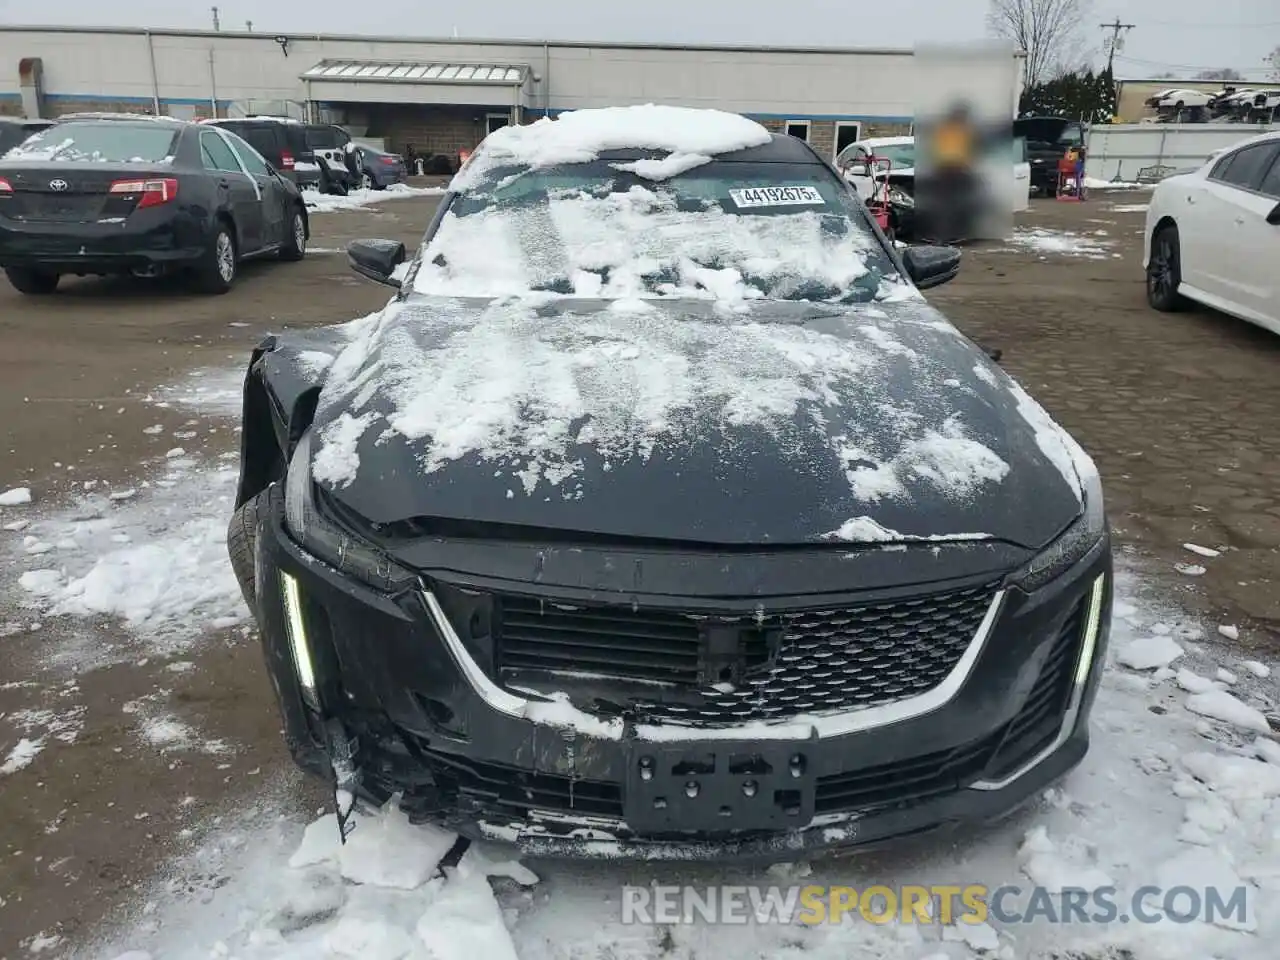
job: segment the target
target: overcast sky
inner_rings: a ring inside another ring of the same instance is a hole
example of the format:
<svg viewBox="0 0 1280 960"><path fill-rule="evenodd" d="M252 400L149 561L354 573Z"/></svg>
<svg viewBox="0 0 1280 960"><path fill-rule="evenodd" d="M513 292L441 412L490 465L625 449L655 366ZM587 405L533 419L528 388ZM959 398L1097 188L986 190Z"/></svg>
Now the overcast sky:
<svg viewBox="0 0 1280 960"><path fill-rule="evenodd" d="M462 36L471 37L865 46L908 46L916 42L983 37L988 0L878 0L840 4L827 0L650 0L644 3L619 4L590 0L464 0L454 3L395 0L218 0L223 29L243 29L249 17L255 31L377 33L413 36ZM1099 52L1104 33L1097 24L1116 18L1133 24L1115 71L1122 77L1146 77L1168 72L1186 76L1205 68L1234 67L1253 79L1266 79L1263 58L1280 44L1280 2L1269 0L1092 0L1092 14L1085 18L1085 39ZM210 28L212 3L201 0L0 0L0 23L20 23Z"/></svg>

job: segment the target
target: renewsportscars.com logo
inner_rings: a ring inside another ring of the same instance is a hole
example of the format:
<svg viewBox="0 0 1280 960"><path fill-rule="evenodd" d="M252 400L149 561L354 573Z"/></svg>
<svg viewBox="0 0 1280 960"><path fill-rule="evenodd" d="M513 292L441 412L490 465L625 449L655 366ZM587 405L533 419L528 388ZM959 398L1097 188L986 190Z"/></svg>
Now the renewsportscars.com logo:
<svg viewBox="0 0 1280 960"><path fill-rule="evenodd" d="M835 886L780 886L726 885L701 887L657 885L624 887L621 902L623 924L746 924L750 923L805 924L842 923L848 918L878 924L980 924L993 920L1001 924L1215 923L1236 928L1252 928L1255 918L1248 888L1141 886L1127 894L1114 887L1054 891L1041 887L967 885Z"/></svg>

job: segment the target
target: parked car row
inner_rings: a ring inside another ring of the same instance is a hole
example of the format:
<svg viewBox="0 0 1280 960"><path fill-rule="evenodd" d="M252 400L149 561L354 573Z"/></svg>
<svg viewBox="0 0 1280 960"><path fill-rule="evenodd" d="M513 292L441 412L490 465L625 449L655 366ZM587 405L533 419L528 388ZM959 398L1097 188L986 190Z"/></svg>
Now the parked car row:
<svg viewBox="0 0 1280 960"><path fill-rule="evenodd" d="M79 114L60 119L9 150L0 161L0 264L13 286L27 295L53 294L63 275L131 274L148 277L182 270L200 291L224 294L234 283L242 260L271 255L287 261L304 257L310 229L306 205L297 184L229 128L162 117L121 114Z"/></svg>
<svg viewBox="0 0 1280 960"><path fill-rule="evenodd" d="M1155 111L1154 122L1177 123L1229 122L1246 123L1269 123L1274 121L1280 108L1280 90L1239 89L1229 85L1216 93L1186 88L1169 88L1158 92L1145 100L1144 104Z"/></svg>

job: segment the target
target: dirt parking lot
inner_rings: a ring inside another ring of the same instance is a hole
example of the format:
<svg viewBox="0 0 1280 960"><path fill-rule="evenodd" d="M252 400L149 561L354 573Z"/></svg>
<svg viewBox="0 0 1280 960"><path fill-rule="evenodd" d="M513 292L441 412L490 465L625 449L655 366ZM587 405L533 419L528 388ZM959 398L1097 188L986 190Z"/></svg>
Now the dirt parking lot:
<svg viewBox="0 0 1280 960"><path fill-rule="evenodd" d="M1084 205L1036 201L1010 244L969 249L959 279L929 296L971 338L1004 351L1003 363L1099 461L1120 549L1209 622L1238 627L1238 644L1268 659L1280 648L1280 454L1274 412L1280 408L1280 338L1204 309L1163 316L1146 307L1140 261L1143 193L1099 193ZM324 798L289 774L271 698L249 626L241 616L214 617L197 645L161 630L140 645L137 636L173 598L160 590L136 624L108 614L38 620L18 579L36 567L57 567L63 545L35 525L0 533L0 763L22 738L45 745L29 764L0 775L0 959L25 956L39 935L67 948L97 924L138 906L131 894L204 816L269 779L313 808ZM311 253L302 264L261 263L245 270L236 289L221 299L188 296L175 287L140 281L75 280L52 298L25 298L0 281L0 490L28 485L37 502L21 510L0 508L0 521L14 528L26 517L78 509L133 509L138 527L212 520L174 543L198 556L216 556L227 487L210 487L204 513L178 503L149 516L148 497L162 498L193 463L235 466L234 391L237 367L263 335L276 329L344 321L380 308L387 292L349 273L341 249L356 236L383 236L416 243L436 203L425 196L314 217ZM73 505L108 491L120 497L96 508ZM132 534L123 526L110 528L122 550ZM178 743L184 730L199 730L198 743Z"/></svg>

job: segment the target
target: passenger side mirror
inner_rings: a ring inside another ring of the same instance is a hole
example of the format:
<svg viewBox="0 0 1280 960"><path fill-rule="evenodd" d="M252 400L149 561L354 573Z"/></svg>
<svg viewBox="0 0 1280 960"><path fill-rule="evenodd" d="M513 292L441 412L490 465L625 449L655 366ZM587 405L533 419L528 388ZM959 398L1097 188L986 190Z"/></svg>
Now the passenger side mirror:
<svg viewBox="0 0 1280 960"><path fill-rule="evenodd" d="M1271 225L1280 225L1280 203L1277 204L1266 217L1266 222Z"/></svg>
<svg viewBox="0 0 1280 960"><path fill-rule="evenodd" d="M354 272L381 284L400 289L402 282L392 274L406 259L406 248L404 243L385 239L365 239L351 242L347 247L349 265Z"/></svg>
<svg viewBox="0 0 1280 960"><path fill-rule="evenodd" d="M961 258L961 251L953 247L924 245L909 247L903 251L902 257L908 276L920 290L932 288L946 283L955 278L959 270Z"/></svg>
<svg viewBox="0 0 1280 960"><path fill-rule="evenodd" d="M869 166L863 162L853 162L846 167L846 171L849 175L861 177L866 177L870 176Z"/></svg>

